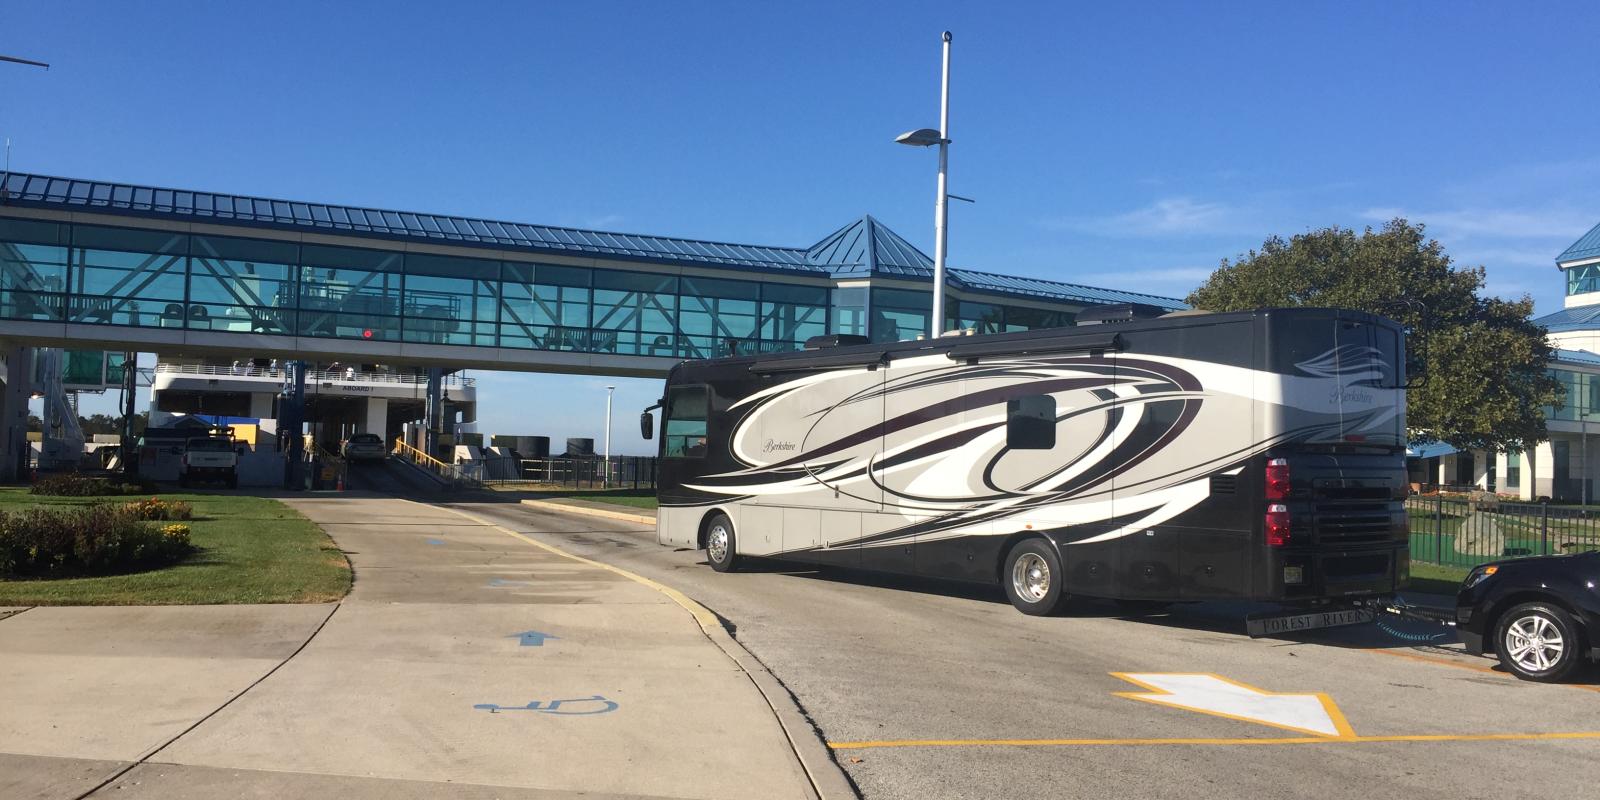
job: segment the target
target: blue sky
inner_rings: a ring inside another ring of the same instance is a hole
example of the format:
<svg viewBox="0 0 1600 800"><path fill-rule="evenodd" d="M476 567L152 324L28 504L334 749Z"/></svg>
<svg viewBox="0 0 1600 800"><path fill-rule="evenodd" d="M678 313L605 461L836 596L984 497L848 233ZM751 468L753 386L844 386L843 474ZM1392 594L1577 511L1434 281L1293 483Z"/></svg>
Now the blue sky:
<svg viewBox="0 0 1600 800"><path fill-rule="evenodd" d="M931 252L934 155L891 144L899 131L937 124L939 31L955 31L950 190L979 199L951 210L952 264L1182 297L1216 265L1272 236L1334 224L1359 227L1399 215L1425 223L1459 263L1486 265L1492 293L1534 296L1542 314L1561 306L1554 256L1600 220L1596 31L1600 7L1592 3L1136 3L323 3L79 2L0 0L0 52L52 62L49 72L0 63L0 134L12 138L15 170L728 241L806 246L865 212ZM603 385L618 384L617 451L643 452L631 416L660 393L657 381L481 373L483 431L600 437Z"/></svg>

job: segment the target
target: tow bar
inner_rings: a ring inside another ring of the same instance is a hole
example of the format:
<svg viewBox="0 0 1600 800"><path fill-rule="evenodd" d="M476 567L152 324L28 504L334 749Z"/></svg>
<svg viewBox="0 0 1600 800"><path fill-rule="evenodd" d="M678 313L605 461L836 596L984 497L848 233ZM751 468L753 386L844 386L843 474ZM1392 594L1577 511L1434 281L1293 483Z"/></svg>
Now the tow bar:
<svg viewBox="0 0 1600 800"><path fill-rule="evenodd" d="M1412 605L1399 596L1385 598L1372 598L1331 603L1310 611L1269 612L1247 615L1246 622L1248 636L1257 638L1326 628L1373 623L1383 626L1382 619L1385 615L1455 627L1454 610L1424 606Z"/></svg>
<svg viewBox="0 0 1600 800"><path fill-rule="evenodd" d="M1383 609L1385 613L1412 620L1430 622L1454 628L1457 624L1454 609L1414 605L1407 603L1403 597L1397 595Z"/></svg>

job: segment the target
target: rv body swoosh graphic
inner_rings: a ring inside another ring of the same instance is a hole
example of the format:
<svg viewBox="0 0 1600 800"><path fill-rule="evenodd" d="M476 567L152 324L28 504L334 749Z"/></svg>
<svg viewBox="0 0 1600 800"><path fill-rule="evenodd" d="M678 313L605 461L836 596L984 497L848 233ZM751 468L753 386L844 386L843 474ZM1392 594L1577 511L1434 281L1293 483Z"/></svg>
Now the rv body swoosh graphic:
<svg viewBox="0 0 1600 800"><path fill-rule="evenodd" d="M1065 538L1085 543L1115 538L1170 519L1207 499L1211 475L1239 469L1249 459L1282 444L1374 429L1395 418L1398 399L1389 390L1361 385L1373 400L1369 408L1328 407L1329 394L1382 375L1385 366L1373 348L1337 348L1295 366L1310 377L1285 376L1205 361L1159 356L1032 356L962 364L940 355L910 357L877 369L858 368L809 374L764 389L734 405L743 412L729 438L731 453L742 468L689 481L687 488L725 498L782 495L786 504L878 511L902 517L905 524L829 546L874 546L967 535L1004 535L1028 529L1077 529ZM1008 445L1008 403L1040 395L1054 401L1055 445L1048 449L1024 449ZM1253 435L1261 414L1272 414L1291 422L1266 439ZM793 450L764 447L773 440L797 445Z"/></svg>

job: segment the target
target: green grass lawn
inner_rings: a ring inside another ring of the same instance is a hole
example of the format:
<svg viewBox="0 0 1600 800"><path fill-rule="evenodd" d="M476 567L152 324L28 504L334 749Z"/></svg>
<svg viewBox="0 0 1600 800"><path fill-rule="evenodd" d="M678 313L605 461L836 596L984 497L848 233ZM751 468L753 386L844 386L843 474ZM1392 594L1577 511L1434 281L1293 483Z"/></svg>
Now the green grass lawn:
<svg viewBox="0 0 1600 800"><path fill-rule="evenodd" d="M0 579L0 605L126 605L332 602L343 597L351 586L351 572L347 558L321 529L295 511L274 500L254 497L183 493L159 493L160 498L192 503L196 518L189 523L196 552L177 565L141 572L91 577L48 579ZM129 502L140 497L49 497L29 495L26 488L0 488L0 509L14 511L29 506L70 506L106 502Z"/></svg>
<svg viewBox="0 0 1600 800"><path fill-rule="evenodd" d="M1407 588L1411 591L1425 593L1454 596L1458 593L1460 585L1470 570L1470 567L1421 563L1413 561L1410 566L1411 579Z"/></svg>
<svg viewBox="0 0 1600 800"><path fill-rule="evenodd" d="M655 509L658 505L655 489L574 490L568 489L534 489L532 494L528 495L532 499L547 499L570 498L647 509Z"/></svg>

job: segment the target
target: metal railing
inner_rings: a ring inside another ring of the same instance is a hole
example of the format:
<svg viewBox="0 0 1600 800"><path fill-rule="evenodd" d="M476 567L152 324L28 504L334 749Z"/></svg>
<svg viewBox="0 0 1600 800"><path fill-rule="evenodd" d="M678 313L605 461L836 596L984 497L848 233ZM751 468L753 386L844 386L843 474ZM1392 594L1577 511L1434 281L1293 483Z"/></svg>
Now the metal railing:
<svg viewBox="0 0 1600 800"><path fill-rule="evenodd" d="M288 378L287 370L280 367L259 367L243 364L236 366L158 363L155 367L156 373L233 377L266 378L281 381ZM425 385L428 379L426 375L348 370L306 370L306 383L334 381L362 383L420 385ZM443 380L446 387L473 387L476 383L474 378L455 375L445 375Z"/></svg>
<svg viewBox="0 0 1600 800"><path fill-rule="evenodd" d="M439 460L397 438L391 451L391 455L412 464L433 474L452 487L473 486L481 486L483 482L472 474L473 470L465 469L461 466L449 464Z"/></svg>
<svg viewBox="0 0 1600 800"><path fill-rule="evenodd" d="M1600 549L1600 510L1592 507L1506 502L1490 494L1481 492L1474 495L1449 496L1445 494L1409 497L1405 503L1410 529L1410 547L1412 561L1454 566L1471 566L1506 558L1566 554Z"/></svg>
<svg viewBox="0 0 1600 800"><path fill-rule="evenodd" d="M520 459L499 457L481 460L481 474L485 483L500 485L517 483L590 489L648 489L656 487L657 459L652 456L612 456L609 460L602 457L578 458Z"/></svg>

